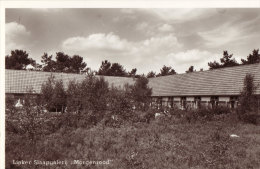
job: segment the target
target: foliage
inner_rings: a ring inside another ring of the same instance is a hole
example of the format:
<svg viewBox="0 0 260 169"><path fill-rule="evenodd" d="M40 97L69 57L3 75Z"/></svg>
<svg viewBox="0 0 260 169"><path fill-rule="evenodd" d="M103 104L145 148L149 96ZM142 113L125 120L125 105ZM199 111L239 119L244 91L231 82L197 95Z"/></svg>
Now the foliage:
<svg viewBox="0 0 260 169"><path fill-rule="evenodd" d="M42 70L44 71L53 72L58 72L75 73L81 73L79 72L85 70L86 66L86 64L87 63L83 62L83 57L82 57L78 55L73 55L72 57L62 52L57 52L56 55L56 61L52 60L52 55L48 56L47 52L46 54L45 52L42 58L41 62L43 63L43 66Z"/></svg>
<svg viewBox="0 0 260 169"><path fill-rule="evenodd" d="M63 85L63 81L61 80L55 80L55 78L52 74L52 76L48 78L48 81L42 84L41 89L41 93L43 104L45 104L48 111L64 112L64 110L66 106L66 93Z"/></svg>
<svg viewBox="0 0 260 169"><path fill-rule="evenodd" d="M169 67L164 65L162 68L161 70L160 68L160 73L156 76L161 76L172 75L177 74L174 69L170 66Z"/></svg>
<svg viewBox="0 0 260 169"><path fill-rule="evenodd" d="M67 111L70 112L74 112L79 113L79 112L82 108L81 98L82 92L80 89L80 84L75 82L76 81L70 81L68 85L68 88L66 92L67 98L67 104L66 102L67 107Z"/></svg>
<svg viewBox="0 0 260 169"><path fill-rule="evenodd" d="M37 95L36 97L32 95L28 95L26 96L25 96L22 103L24 105L20 108L15 108L12 104L13 108L11 109L7 109L6 114L6 130L21 134L25 134L28 139L29 139L31 143L35 143L37 139L39 139L40 135L43 134L42 126L43 122L44 114L43 108L40 104L39 98ZM11 110L15 110L15 113L11 111Z"/></svg>
<svg viewBox="0 0 260 169"><path fill-rule="evenodd" d="M5 68L7 69L11 69L22 70L26 69L26 66L30 64L33 65L35 65L35 60L31 59L33 58L28 58L28 54L29 55L26 51L16 49L11 51L11 55L9 56L8 54L5 58Z"/></svg>
<svg viewBox="0 0 260 169"><path fill-rule="evenodd" d="M244 79L244 86L242 91L241 92L240 101L241 109L244 113L252 111L254 107L256 104L256 100L257 100L255 95L254 95L256 90L258 86L254 82L254 78L251 74L247 74Z"/></svg>
<svg viewBox="0 0 260 169"><path fill-rule="evenodd" d="M97 75L112 76L120 76L125 77L129 75L127 73L123 66L118 63L112 63L112 65L109 61L105 60L106 61L102 61L102 63L97 73Z"/></svg>
<svg viewBox="0 0 260 169"><path fill-rule="evenodd" d="M44 53L42 57L41 63L42 61L43 66L42 70L44 71L51 72L55 72L55 61L52 60L52 57L54 56L50 55L49 57L47 53Z"/></svg>
<svg viewBox="0 0 260 169"><path fill-rule="evenodd" d="M132 89L131 93L132 91L133 98L135 102L137 109L139 109L143 111L147 110L149 106L150 100L152 93L152 89L148 87L148 85L149 79L144 76L139 77L141 78L137 78L135 83Z"/></svg>
<svg viewBox="0 0 260 169"><path fill-rule="evenodd" d="M125 85L123 89L118 89L114 87L111 88L109 92L108 99L109 110L111 111L111 115L114 115L119 116L123 119L125 120L129 119L132 115L132 109L133 105L134 105L132 96L131 95L131 89L129 85Z"/></svg>
<svg viewBox="0 0 260 169"><path fill-rule="evenodd" d="M81 94L82 100L82 108L85 110L91 110L95 112L102 113L106 108L107 97L108 91L108 84L104 79L103 77L97 78L92 75L90 75L81 83L80 88L82 95Z"/></svg>
<svg viewBox="0 0 260 169"><path fill-rule="evenodd" d="M142 168L198 168L202 169L211 168L225 168L229 169L238 168L259 168L259 150L255 148L259 143L259 138L256 136L259 130L255 126L233 121L234 116L227 117L223 120L205 122L201 120L191 124L184 121L167 121L160 123L153 121L149 123L124 123L118 128L106 127L101 123L88 129L78 127L78 128L63 127L59 130L47 135L43 135L36 143L35 146L30 145L27 138L22 137L18 134L8 132L6 136L6 169L13 168L18 165L10 166L13 159L37 159L42 160L65 159L69 161L68 166L64 165L60 166L53 166L48 168L91 168L95 169L101 167L110 169L115 168L131 168L135 169ZM81 165L71 165L70 161L75 159L90 160L112 160L109 165L102 166L98 165L85 166ZM21 165L20 168L34 168L37 166L31 165ZM229 134L236 134L242 137L236 138L231 138Z"/></svg>
<svg viewBox="0 0 260 169"><path fill-rule="evenodd" d="M136 77L137 75L136 76L137 69L135 68L133 69L129 72L128 71L128 76L131 77Z"/></svg>
<svg viewBox="0 0 260 169"><path fill-rule="evenodd" d="M197 70L194 70L194 66L190 66L188 70L185 72L188 73L193 72Z"/></svg>
<svg viewBox="0 0 260 169"><path fill-rule="evenodd" d="M123 66L118 63L113 63L110 69L110 76L127 76L126 70L123 68Z"/></svg>
<svg viewBox="0 0 260 169"><path fill-rule="evenodd" d="M209 62L208 65L210 69L217 69L219 68L230 67L239 65L235 59L233 58L232 60L233 54L231 54L229 55L227 51L225 51L223 52L223 56L220 60L220 63L216 62L217 61L211 62Z"/></svg>
<svg viewBox="0 0 260 169"><path fill-rule="evenodd" d="M52 75L48 78L47 82L43 83L41 87L41 91L42 101L48 111L52 111L52 110L54 107L54 103L52 101L54 91L55 79L53 75Z"/></svg>
<svg viewBox="0 0 260 169"><path fill-rule="evenodd" d="M102 63L97 73L97 75L104 75L109 76L110 74L111 63L109 61L105 60L106 61L102 61Z"/></svg>
<svg viewBox="0 0 260 169"><path fill-rule="evenodd" d="M257 118L260 118L260 116L256 114L259 110L258 99L259 99L255 94L256 89L259 87L259 84L255 84L254 82L254 78L251 74L247 74L244 79L244 86L240 96L240 105L237 111L240 118L243 120L250 122L256 123L257 122L251 119L253 119L257 120Z"/></svg>
<svg viewBox="0 0 260 169"><path fill-rule="evenodd" d="M255 48L252 52L252 54L250 54L247 56L247 60L241 59L243 65L244 64L250 64L259 63L260 62L260 58L259 49L256 50Z"/></svg>
<svg viewBox="0 0 260 169"><path fill-rule="evenodd" d="M57 113L57 110L61 111L63 113L66 106L66 93L63 85L63 81L62 80L59 80L55 81L55 84L52 97L52 102L56 110Z"/></svg>
<svg viewBox="0 0 260 169"><path fill-rule="evenodd" d="M156 73L152 71L151 71L147 74L147 78L149 78L156 77Z"/></svg>

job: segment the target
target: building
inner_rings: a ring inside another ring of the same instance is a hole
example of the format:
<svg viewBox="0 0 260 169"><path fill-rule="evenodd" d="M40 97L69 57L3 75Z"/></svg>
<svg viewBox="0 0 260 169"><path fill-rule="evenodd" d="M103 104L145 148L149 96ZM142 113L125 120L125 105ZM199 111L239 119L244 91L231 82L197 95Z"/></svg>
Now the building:
<svg viewBox="0 0 260 169"><path fill-rule="evenodd" d="M153 89L153 104L171 107L175 105L179 107L179 108L190 107L196 108L201 105L209 106L220 105L227 106L231 108L235 108L238 104L238 99L241 92L243 88L244 79L247 74L252 74L256 83L260 84L260 64L253 64L249 65L244 65L232 67L189 73L166 76L151 78L149 80L149 84ZM256 94L260 96L260 87L256 90Z"/></svg>
<svg viewBox="0 0 260 169"><path fill-rule="evenodd" d="M260 84L260 64L252 64L250 65L244 65L205 71L157 77L149 79L149 86L153 89L151 105L157 107L172 107L176 106L182 109L189 107L192 108L196 108L202 105L209 106L216 106L221 105L233 108L237 107L240 93L243 87L243 82L246 74L252 74L256 83ZM59 73L44 72L38 71L14 70L5 69L5 90L6 96L18 100L22 98L31 89L31 94L35 95L40 94L42 83L46 82L48 78L52 75L58 80L62 79L65 87L65 89L69 81L74 80L79 81L83 80L86 76L81 74ZM122 87L126 84L134 84L134 79L126 77L118 77L104 76L105 80L109 82L109 86ZM256 95L260 95L260 86L256 91Z"/></svg>

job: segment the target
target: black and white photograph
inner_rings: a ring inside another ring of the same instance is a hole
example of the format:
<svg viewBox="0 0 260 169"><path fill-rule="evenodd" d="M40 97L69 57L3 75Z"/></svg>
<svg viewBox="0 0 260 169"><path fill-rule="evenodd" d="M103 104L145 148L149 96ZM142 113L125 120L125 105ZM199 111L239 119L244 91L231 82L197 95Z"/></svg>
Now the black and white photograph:
<svg viewBox="0 0 260 169"><path fill-rule="evenodd" d="M44 8L40 7L5 8L4 34L5 38L4 58L4 103L5 119L0 122L5 125L4 162L7 169L143 169L260 169L260 8L219 8L192 8L141 8L135 7L105 8L99 7L61 8Z"/></svg>

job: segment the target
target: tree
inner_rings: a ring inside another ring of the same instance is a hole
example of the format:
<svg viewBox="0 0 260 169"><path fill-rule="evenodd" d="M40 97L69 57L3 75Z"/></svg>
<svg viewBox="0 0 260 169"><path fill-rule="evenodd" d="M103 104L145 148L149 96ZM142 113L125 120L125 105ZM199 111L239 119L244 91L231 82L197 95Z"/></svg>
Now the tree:
<svg viewBox="0 0 260 169"><path fill-rule="evenodd" d="M16 49L11 51L11 55L9 56L8 54L5 58L5 68L8 69L22 70L26 69L26 66L30 64L33 65L35 64L35 60L31 59L33 58L28 58L28 54L29 55L26 51Z"/></svg>
<svg viewBox="0 0 260 169"><path fill-rule="evenodd" d="M62 53L64 52L57 52L56 55L56 65L55 63L56 69L55 68L56 72L69 72L70 68L70 56L67 56L69 55Z"/></svg>
<svg viewBox="0 0 260 169"><path fill-rule="evenodd" d="M79 72L84 70L85 69L87 64L84 62L83 61L83 57L82 57L78 55L73 55L73 57L70 56L61 52L57 52L56 55L56 61L52 60L52 55L48 56L47 52L46 54L45 52L42 58L41 62L43 63L43 67L42 69L43 71L56 72L76 73L80 73Z"/></svg>
<svg viewBox="0 0 260 169"><path fill-rule="evenodd" d="M129 77L136 77L136 75L137 69L135 68L131 70L128 74Z"/></svg>
<svg viewBox="0 0 260 169"><path fill-rule="evenodd" d="M126 77L128 75L126 71L123 67L123 66L118 63L113 63L112 65L109 61L105 60L106 61L102 61L102 63L97 73L97 75L112 76L119 76Z"/></svg>
<svg viewBox="0 0 260 169"><path fill-rule="evenodd" d="M53 110L54 108L54 104L52 100L54 91L55 79L53 75L51 75L46 82L42 84L41 89L41 93L42 101L48 111L55 111Z"/></svg>
<svg viewBox="0 0 260 169"><path fill-rule="evenodd" d="M156 77L156 73L152 71L151 71L147 74L147 78L149 78Z"/></svg>
<svg viewBox="0 0 260 169"><path fill-rule="evenodd" d="M102 61L102 63L97 73L97 75L103 75L110 76L110 72L111 64L109 61L105 60L106 61Z"/></svg>
<svg viewBox="0 0 260 169"><path fill-rule="evenodd" d="M223 56L220 60L221 63L215 62L217 61L211 62L209 62L208 65L212 71L212 69L215 69L227 67L230 67L239 65L235 59L233 58L232 60L233 54L231 54L229 55L227 51L225 51L223 52Z"/></svg>
<svg viewBox="0 0 260 169"><path fill-rule="evenodd" d="M152 92L152 88L149 88L148 84L149 82L148 77L147 79L144 75L139 78L137 78L133 87L132 88L132 92L133 98L138 108L142 110L146 110L146 108L148 108L149 103Z"/></svg>
<svg viewBox="0 0 260 169"><path fill-rule="evenodd" d="M223 67L230 67L239 65L235 59L234 58L232 59L233 54L231 54L229 55L227 51L224 51L223 54L223 58L220 59L221 63L222 63Z"/></svg>
<svg viewBox="0 0 260 169"><path fill-rule="evenodd" d="M110 69L110 72L111 76L123 76L121 77L127 76L126 70L123 68L123 66L118 63L113 63Z"/></svg>
<svg viewBox="0 0 260 169"><path fill-rule="evenodd" d="M59 81L55 81L55 84L53 94L52 101L54 106L56 110L57 111L55 112L60 111L63 113L65 109L66 105L66 93L64 88L63 81L61 80L57 80Z"/></svg>
<svg viewBox="0 0 260 169"><path fill-rule="evenodd" d="M82 107L81 99L81 95L80 84L75 81L70 81L68 85L68 88L66 92L67 98L67 104L66 102L67 107L67 111L70 112L75 112L79 113Z"/></svg>
<svg viewBox="0 0 260 169"><path fill-rule="evenodd" d="M244 79L244 85L243 89L241 93L240 99L241 109L241 113L243 113L243 114L251 111L256 107L257 103L257 99L255 95L256 90L259 84L258 85L254 83L254 76L250 75L252 74L247 74Z"/></svg>
<svg viewBox="0 0 260 169"><path fill-rule="evenodd" d="M194 66L190 66L188 70L185 72L188 73L193 72L197 70L194 70Z"/></svg>
<svg viewBox="0 0 260 169"><path fill-rule="evenodd" d="M48 111L59 111L64 112L64 110L66 106L66 94L62 80L55 80L55 78L52 74L48 79L48 81L42 84L41 88L41 92L42 100L43 104L44 104Z"/></svg>
<svg viewBox="0 0 260 169"><path fill-rule="evenodd" d="M210 69L210 70L215 69L222 68L222 65L219 63L215 61L213 62L209 62L208 65Z"/></svg>
<svg viewBox="0 0 260 169"><path fill-rule="evenodd" d="M250 54L247 56L247 60L241 59L243 65L244 64L250 64L259 63L260 62L260 58L259 49L256 50L255 48L252 52L252 54Z"/></svg>
<svg viewBox="0 0 260 169"><path fill-rule="evenodd" d="M78 55L73 55L73 56L70 60L70 67L69 72L78 73L81 71L84 71L87 65L84 61L83 63L83 57L82 57Z"/></svg>
<svg viewBox="0 0 260 169"><path fill-rule="evenodd" d="M161 76L172 75L176 74L175 70L173 69L171 68L173 67L168 66L170 67L168 67L164 65L162 69L161 69L159 74L156 76Z"/></svg>
<svg viewBox="0 0 260 169"><path fill-rule="evenodd" d="M56 68L56 62L52 60L52 57L54 56L50 55L49 57L47 53L44 53L42 57L42 60L41 61L43 64L42 70L44 71L51 72L55 72Z"/></svg>

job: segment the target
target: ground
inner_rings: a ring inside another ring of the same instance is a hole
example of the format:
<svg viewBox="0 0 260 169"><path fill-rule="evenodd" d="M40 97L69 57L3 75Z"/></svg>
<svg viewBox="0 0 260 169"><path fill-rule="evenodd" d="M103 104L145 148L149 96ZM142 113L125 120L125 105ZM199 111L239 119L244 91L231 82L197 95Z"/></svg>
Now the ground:
<svg viewBox="0 0 260 169"><path fill-rule="evenodd" d="M62 128L51 134L41 137L37 142L35 146L31 146L28 141L18 134L7 132L6 139L6 167L10 167L12 160L56 160L66 160L69 162L76 160L88 161L93 160L110 160L109 164L89 165L56 165L46 167L48 168L92 168L121 169L131 168L142 169L140 168L158 169L162 168L169 169L184 169L191 168L196 169L211 168L240 169L250 168L255 169L260 168L260 126L245 123L238 120L235 114L231 114L215 116L213 119L209 120L202 119L191 121L186 120L186 118L164 118L152 120L149 124L145 122L131 123L127 122L116 128L104 126L104 123L99 123L95 126L88 128ZM16 167L25 168L43 168L46 166L40 165L12 165L12 168ZM240 137L230 137L231 134L235 134Z"/></svg>

